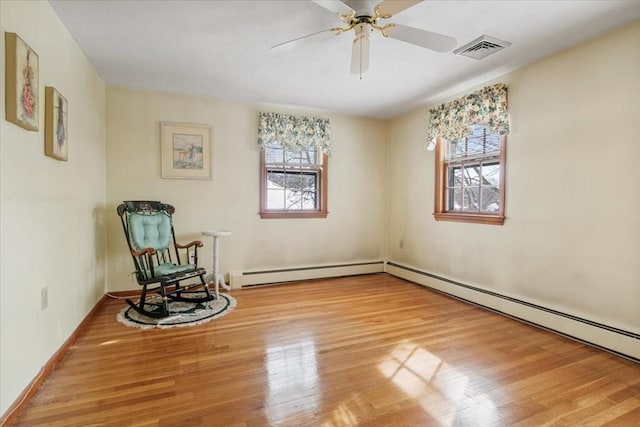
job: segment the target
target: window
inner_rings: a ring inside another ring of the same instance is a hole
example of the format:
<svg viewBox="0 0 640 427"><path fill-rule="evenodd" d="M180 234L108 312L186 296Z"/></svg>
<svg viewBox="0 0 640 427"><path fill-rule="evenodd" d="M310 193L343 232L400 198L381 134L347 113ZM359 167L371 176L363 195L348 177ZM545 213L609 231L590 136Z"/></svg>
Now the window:
<svg viewBox="0 0 640 427"><path fill-rule="evenodd" d="M260 212L261 218L326 218L328 213L327 209L328 155L330 151L330 122L328 118L311 117L300 115L261 112L258 133L258 145L261 149L261 193Z"/></svg>
<svg viewBox="0 0 640 427"><path fill-rule="evenodd" d="M500 225L504 224L505 198L506 137L510 129L507 107L507 88L503 83L497 83L429 110L429 141L427 147L430 151L437 147L435 159L435 192L434 215L436 220L471 222Z"/></svg>
<svg viewBox="0 0 640 427"><path fill-rule="evenodd" d="M292 217L323 218L327 216L327 180L328 156L318 149L311 149L295 151L284 149L279 143L269 143L264 146L261 155L261 218L285 218Z"/></svg>
<svg viewBox="0 0 640 427"><path fill-rule="evenodd" d="M440 140L436 157L436 195L434 216L438 220L467 221L494 224L504 224L504 198L505 136L491 134L485 126L475 125L471 135L455 142Z"/></svg>

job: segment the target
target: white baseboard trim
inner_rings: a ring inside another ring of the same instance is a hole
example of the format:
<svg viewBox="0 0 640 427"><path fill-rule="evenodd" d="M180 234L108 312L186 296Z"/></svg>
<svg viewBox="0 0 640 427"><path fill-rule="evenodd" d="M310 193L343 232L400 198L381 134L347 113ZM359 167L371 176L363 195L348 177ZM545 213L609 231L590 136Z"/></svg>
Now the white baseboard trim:
<svg viewBox="0 0 640 427"><path fill-rule="evenodd" d="M344 264L323 265L303 267L275 269L270 270L239 272L230 274L230 283L232 288L240 288L250 286L305 280L366 274L385 272L385 263L381 260L367 261Z"/></svg>
<svg viewBox="0 0 640 427"><path fill-rule="evenodd" d="M534 325L600 348L640 363L640 334L593 321L504 295L448 279L408 266L389 261L386 264L386 272L392 275L486 308L499 313Z"/></svg>

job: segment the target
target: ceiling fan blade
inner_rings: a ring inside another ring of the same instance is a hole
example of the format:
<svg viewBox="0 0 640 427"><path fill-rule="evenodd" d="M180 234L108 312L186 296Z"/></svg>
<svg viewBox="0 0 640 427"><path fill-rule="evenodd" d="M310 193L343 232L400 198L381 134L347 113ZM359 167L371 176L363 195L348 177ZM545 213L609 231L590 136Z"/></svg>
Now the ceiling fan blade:
<svg viewBox="0 0 640 427"><path fill-rule="evenodd" d="M394 24L394 27L388 28L386 31L389 37L395 39L399 40L425 48L439 52L447 52L453 49L457 42L455 38L442 34L406 26L399 24Z"/></svg>
<svg viewBox="0 0 640 427"><path fill-rule="evenodd" d="M271 52L276 52L288 50L309 42L319 40L324 38L328 38L334 35L333 31L330 29L326 29L328 30L324 30L309 34L281 43L275 45L270 48Z"/></svg>
<svg viewBox="0 0 640 427"><path fill-rule="evenodd" d="M390 17L407 9L417 4L422 2L424 0L384 0L375 7L381 17Z"/></svg>
<svg viewBox="0 0 640 427"><path fill-rule="evenodd" d="M349 15L355 13L353 9L343 2L339 0L311 0L311 1L328 10L336 14Z"/></svg>
<svg viewBox="0 0 640 427"><path fill-rule="evenodd" d="M360 24L355 27L356 36L353 42L351 65L351 73L361 75L368 69L369 65L370 38L368 33L369 29L367 24Z"/></svg>

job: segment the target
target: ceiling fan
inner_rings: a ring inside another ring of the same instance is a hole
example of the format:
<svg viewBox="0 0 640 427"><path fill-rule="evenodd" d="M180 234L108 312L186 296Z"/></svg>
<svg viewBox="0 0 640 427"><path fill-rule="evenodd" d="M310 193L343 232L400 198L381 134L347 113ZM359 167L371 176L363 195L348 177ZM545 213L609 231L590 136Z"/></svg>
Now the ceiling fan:
<svg viewBox="0 0 640 427"><path fill-rule="evenodd" d="M351 73L361 75L369 68L370 34L374 31L378 31L385 37L399 40L438 52L446 52L452 50L456 44L456 39L449 36L399 24L381 22L389 19L395 15L423 1L424 0L384 0L375 6L372 13L365 7L358 7L367 2L352 0L310 0L313 2L336 14L346 25L345 27L336 27L306 35L272 46L271 51L294 46L303 42L333 34L338 35L353 30L355 35L352 48ZM346 3L354 4L355 9Z"/></svg>

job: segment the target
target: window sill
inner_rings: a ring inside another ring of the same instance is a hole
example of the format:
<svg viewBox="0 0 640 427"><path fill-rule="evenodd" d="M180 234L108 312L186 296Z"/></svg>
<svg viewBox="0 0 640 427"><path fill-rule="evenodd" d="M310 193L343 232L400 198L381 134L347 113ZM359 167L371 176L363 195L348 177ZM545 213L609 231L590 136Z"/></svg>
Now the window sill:
<svg viewBox="0 0 640 427"><path fill-rule="evenodd" d="M296 218L326 218L329 212L323 211L302 211L298 212L284 211L269 211L267 212L260 212L260 217L263 219L273 219Z"/></svg>
<svg viewBox="0 0 640 427"><path fill-rule="evenodd" d="M446 213L435 213L433 214L436 221L447 221L464 222L485 224L494 225L503 225L505 218L503 215L471 214L469 213Z"/></svg>

